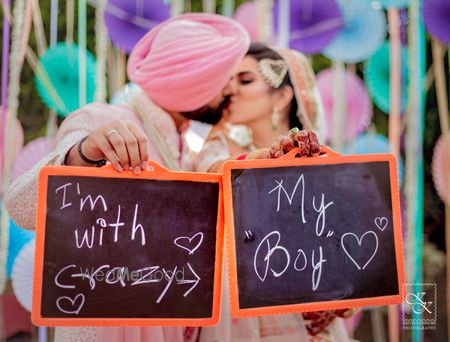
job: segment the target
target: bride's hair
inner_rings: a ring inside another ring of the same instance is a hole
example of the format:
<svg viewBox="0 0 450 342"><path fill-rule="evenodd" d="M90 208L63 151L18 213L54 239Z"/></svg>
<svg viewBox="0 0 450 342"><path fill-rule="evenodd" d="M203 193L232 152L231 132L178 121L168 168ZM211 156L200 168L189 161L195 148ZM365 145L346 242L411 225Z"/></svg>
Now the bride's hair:
<svg viewBox="0 0 450 342"><path fill-rule="evenodd" d="M283 60L280 54L270 48L266 45L261 43L252 42L248 51L246 55L252 57L259 62L261 60L267 58L275 60ZM297 115L298 105L294 94L291 104L289 112L289 124L290 128L297 127L302 130L302 124L301 124ZM276 89L279 89L285 86L288 86L292 88L295 94L289 75L289 71L285 76L279 87ZM270 87L274 90L276 88Z"/></svg>

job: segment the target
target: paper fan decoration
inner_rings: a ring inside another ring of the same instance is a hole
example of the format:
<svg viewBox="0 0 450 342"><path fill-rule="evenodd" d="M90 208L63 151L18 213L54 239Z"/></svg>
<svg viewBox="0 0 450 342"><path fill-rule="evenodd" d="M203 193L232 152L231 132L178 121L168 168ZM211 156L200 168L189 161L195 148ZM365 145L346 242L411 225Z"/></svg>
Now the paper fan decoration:
<svg viewBox="0 0 450 342"><path fill-rule="evenodd" d="M35 78L36 86L39 94L44 103L50 108L62 116L66 116L75 110L79 108L79 92L78 49L77 44L67 44L63 42L58 44L54 47L49 48L40 58L39 61L47 73L56 91L63 103L56 101L51 92L37 76ZM94 98L95 88L95 59L91 53L86 51L86 95L87 103L92 102Z"/></svg>
<svg viewBox="0 0 450 342"><path fill-rule="evenodd" d="M389 113L390 103L390 53L389 42L386 41L364 65L365 81L370 95L377 106L384 112ZM407 48L402 47L401 51L402 81L402 87L401 110L403 111L407 102L407 89L409 76L408 69L408 53Z"/></svg>
<svg viewBox="0 0 450 342"><path fill-rule="evenodd" d="M337 37L324 49L323 53L331 59L349 63L356 63L365 60L372 55L373 52L377 50L382 43L386 33L386 19L383 11L373 8L371 0L338 0L344 20L344 25Z"/></svg>
<svg viewBox="0 0 450 342"><path fill-rule="evenodd" d="M112 42L129 54L135 45L148 31L159 23L170 17L170 7L162 0L154 0L150 1L140 0L109 0L105 7L104 19Z"/></svg>
<svg viewBox="0 0 450 342"><path fill-rule="evenodd" d="M10 278L14 262L19 252L25 244L35 237L34 231L26 230L17 226L10 218L9 225L9 238L6 270L7 276Z"/></svg>
<svg viewBox="0 0 450 342"><path fill-rule="evenodd" d="M30 142L21 150L19 154L16 158L13 167L12 179L14 180L32 168L36 164L46 155L52 151L54 147L54 137L42 137L34 140Z"/></svg>
<svg viewBox="0 0 450 342"><path fill-rule="evenodd" d="M349 70L346 70L344 75L345 79L345 95L347 102L346 108L345 129L345 136L347 141L352 139L367 128L371 121L372 115L372 108L370 99L363 82L359 77ZM326 69L317 74L317 85L323 101L327 122L333 122L333 86L335 83L333 80L333 69ZM332 142L333 136L333 128L331 124L328 128L327 140Z"/></svg>
<svg viewBox="0 0 450 342"><path fill-rule="evenodd" d="M450 133L446 133L445 135L441 136L435 146L433 155L432 164L432 172L434 184L438 194L441 199L448 205L450 205Z"/></svg>
<svg viewBox="0 0 450 342"><path fill-rule="evenodd" d="M22 126L20 122L17 118L14 118L12 128L14 132L13 136L12 149L12 154L13 160L16 158L23 146L24 142L24 132ZM2 192L3 181L3 168L0 167L0 195Z"/></svg>
<svg viewBox="0 0 450 342"><path fill-rule="evenodd" d="M34 239L30 241L22 248L17 257L14 264L11 277L13 290L16 297L19 302L26 310L31 311L32 305L32 293L33 283L34 263L34 259L35 241Z"/></svg>
<svg viewBox="0 0 450 342"><path fill-rule="evenodd" d="M375 0L374 3L379 3L382 7L386 9L389 8L403 8L408 6L411 2L411 0Z"/></svg>
<svg viewBox="0 0 450 342"><path fill-rule="evenodd" d="M130 82L118 90L112 97L109 102L111 104L116 104L127 103L127 100L129 96L134 92L132 91L139 89L139 87L137 84L133 83Z"/></svg>
<svg viewBox="0 0 450 342"><path fill-rule="evenodd" d="M349 155L370 154L387 153L391 153L389 144L389 140L383 135L378 134L374 133L365 133L356 137L351 143L346 145L343 150L343 154ZM397 160L398 171L398 175L399 183L402 184L403 178L403 162L400 156Z"/></svg>
<svg viewBox="0 0 450 342"><path fill-rule="evenodd" d="M237 21L241 23L248 33L252 41L256 41L260 38L260 34L258 24L258 12L256 4L254 1L249 1L240 5L236 10L234 17Z"/></svg>
<svg viewBox="0 0 450 342"><path fill-rule="evenodd" d="M424 21L427 30L430 34L438 39L447 45L450 44L450 0L424 0L422 9Z"/></svg>
<svg viewBox="0 0 450 342"><path fill-rule="evenodd" d="M343 19L340 8L335 0L290 0L290 42L289 46L302 52L308 54L313 54L321 52L339 33L343 25ZM276 0L273 11L274 28L277 30L279 25L279 18L278 14L280 2Z"/></svg>

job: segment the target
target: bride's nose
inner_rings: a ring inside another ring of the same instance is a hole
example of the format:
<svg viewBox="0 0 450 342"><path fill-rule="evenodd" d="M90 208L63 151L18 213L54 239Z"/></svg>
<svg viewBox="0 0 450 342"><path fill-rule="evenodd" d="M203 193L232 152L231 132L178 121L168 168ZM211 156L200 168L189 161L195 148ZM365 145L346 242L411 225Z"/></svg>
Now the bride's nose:
<svg viewBox="0 0 450 342"><path fill-rule="evenodd" d="M236 94L237 90L237 82L235 78L233 77L232 77L225 87L223 93L224 91L224 96L232 96Z"/></svg>

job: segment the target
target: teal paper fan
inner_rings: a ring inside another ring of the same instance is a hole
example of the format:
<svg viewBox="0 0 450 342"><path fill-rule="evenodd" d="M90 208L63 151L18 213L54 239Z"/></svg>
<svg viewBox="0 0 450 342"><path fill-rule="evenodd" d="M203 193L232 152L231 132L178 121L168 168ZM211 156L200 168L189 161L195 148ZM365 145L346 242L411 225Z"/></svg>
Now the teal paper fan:
<svg viewBox="0 0 450 342"><path fill-rule="evenodd" d="M38 92L42 100L48 107L64 117L79 108L79 73L78 48L76 44L67 44L63 42L49 49L39 58L40 63L47 74L57 94L53 94L53 89L36 75L35 81ZM87 103L94 101L95 85L95 58L88 50L86 53L86 99Z"/></svg>
<svg viewBox="0 0 450 342"><path fill-rule="evenodd" d="M35 231L26 230L17 226L10 218L9 223L9 234L8 253L6 269L7 269L7 276L10 277L15 259L24 245L35 237Z"/></svg>
<svg viewBox="0 0 450 342"><path fill-rule="evenodd" d="M390 105L390 54L389 42L386 41L372 56L364 65L365 81L370 95L377 106L384 112L389 113ZM408 72L408 52L406 48L402 46L401 53L402 80L401 99L401 112L405 109L407 102Z"/></svg>

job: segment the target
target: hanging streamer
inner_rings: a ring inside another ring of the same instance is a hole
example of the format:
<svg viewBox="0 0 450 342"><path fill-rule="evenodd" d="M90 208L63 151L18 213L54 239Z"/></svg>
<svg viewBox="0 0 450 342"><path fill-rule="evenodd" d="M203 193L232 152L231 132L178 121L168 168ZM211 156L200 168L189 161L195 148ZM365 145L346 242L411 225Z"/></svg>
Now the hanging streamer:
<svg viewBox="0 0 450 342"><path fill-rule="evenodd" d="M290 10L290 0L279 0L278 24L278 34L277 45L283 48L289 48L290 32L290 18L289 14Z"/></svg>
<svg viewBox="0 0 450 342"><path fill-rule="evenodd" d="M96 18L95 32L96 40L96 53L97 57L96 70L96 84L95 101L103 103L106 101L106 67L107 57L108 41L108 37L104 20L104 12L106 4L106 0L99 0L96 6L96 10L95 14Z"/></svg>
<svg viewBox="0 0 450 342"><path fill-rule="evenodd" d="M16 62L20 65L24 65L23 64L25 58L26 50L27 49L30 35L32 23L32 13L34 9L34 1L26 1L25 15L21 41L20 51L18 59Z"/></svg>
<svg viewBox="0 0 450 342"><path fill-rule="evenodd" d="M50 47L54 47L56 45L57 41L58 16L58 0L51 0L50 26ZM57 129L57 113L53 110L49 110L49 119L47 125L47 136L55 136Z"/></svg>
<svg viewBox="0 0 450 342"><path fill-rule="evenodd" d="M210 13L215 13L216 11L216 1L214 0L202 0L202 2L203 12Z"/></svg>
<svg viewBox="0 0 450 342"><path fill-rule="evenodd" d="M171 15L174 16L178 15L182 13L183 13L184 7L184 0L172 0L170 1L171 9Z"/></svg>
<svg viewBox="0 0 450 342"><path fill-rule="evenodd" d="M421 12L422 0L414 0L409 8L410 20L409 30L410 76L409 96L410 101L409 110L407 114L406 149L406 222L407 230L406 237L407 255L406 266L408 283L414 284L413 289L414 293L422 292L423 275L422 270L423 218L423 183L424 171L422 146L423 146L424 112L425 101L424 97L425 53L425 40L424 27ZM423 332L419 325L416 329L412 329L412 338L414 342L423 341ZM419 323L422 315L418 312L412 311L412 319Z"/></svg>
<svg viewBox="0 0 450 342"><path fill-rule="evenodd" d="M337 151L342 151L345 137L345 131L346 103L347 103L345 89L345 87L341 85L345 84L345 67L343 62L338 61L334 61L332 65L333 73L333 117L332 121L333 129L332 144L333 148Z"/></svg>
<svg viewBox="0 0 450 342"><path fill-rule="evenodd" d="M388 8L388 18L390 34L390 94L389 131L388 133L391 152L398 158L400 154L400 128L401 94L401 48L400 25L400 20L399 11L394 8ZM398 342L400 334L399 329L399 313L397 305L390 305L388 308L389 330L390 342Z"/></svg>
<svg viewBox="0 0 450 342"><path fill-rule="evenodd" d="M66 42L71 43L69 44L73 43L74 27L74 17L75 7L74 0L66 0Z"/></svg>
<svg viewBox="0 0 450 342"><path fill-rule="evenodd" d="M225 16L232 17L233 15L235 5L235 1L233 0L223 0L222 9L222 14Z"/></svg>
<svg viewBox="0 0 450 342"><path fill-rule="evenodd" d="M0 140L0 152L2 152L0 156L0 167L3 171L5 167L3 157L5 149L4 144L6 128L7 102L8 72L9 41L10 31L10 17L5 13L9 13L10 0L3 1L4 8L2 46L2 63L1 86L1 105ZM3 202L2 203L0 230L0 295L4 292L6 281L6 264L9 236L9 218L6 212L6 209ZM1 178L0 181L4 182Z"/></svg>
<svg viewBox="0 0 450 342"><path fill-rule="evenodd" d="M398 10L394 8L388 8L388 15L390 34L390 101L389 124L389 138L392 154L393 152L398 157L400 148L400 123L401 89L401 49L400 26L400 19Z"/></svg>
<svg viewBox="0 0 450 342"><path fill-rule="evenodd" d="M39 56L43 54L45 51L47 47L47 43L41 13L39 5L39 1L35 0L30 0L34 2L33 19L34 26L37 45L37 49Z"/></svg>
<svg viewBox="0 0 450 342"><path fill-rule="evenodd" d="M87 7L86 0L78 0L78 48L79 70L79 107L83 107L86 103L86 5Z"/></svg>
<svg viewBox="0 0 450 342"><path fill-rule="evenodd" d="M123 50L117 49L116 52L116 67L115 69L117 73L116 80L117 84L116 85L116 91L120 89L125 85L126 81L126 56Z"/></svg>
<svg viewBox="0 0 450 342"><path fill-rule="evenodd" d="M255 0L257 9L258 19L258 31L260 35L259 40L260 41L266 44L271 44L273 37L273 18L272 16L273 0Z"/></svg>
<svg viewBox="0 0 450 342"><path fill-rule="evenodd" d="M57 42L57 38L58 18L58 0L51 0L51 4L50 27L50 46L55 46Z"/></svg>
<svg viewBox="0 0 450 342"><path fill-rule="evenodd" d="M435 78L436 93L437 97L439 116L440 120L441 136L447 135L449 131L448 112L448 100L447 96L445 74L444 59L445 51L441 43L436 38L432 38L432 44L433 66ZM445 226L446 250L450 252L450 204L445 203ZM450 295L450 253L446 253L447 260L446 283L446 289L447 299ZM447 323L450 328L450 301L447 300Z"/></svg>

